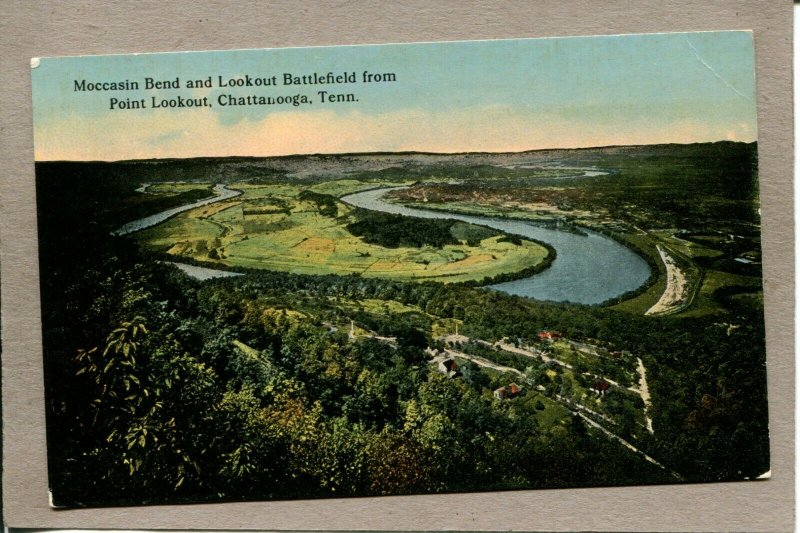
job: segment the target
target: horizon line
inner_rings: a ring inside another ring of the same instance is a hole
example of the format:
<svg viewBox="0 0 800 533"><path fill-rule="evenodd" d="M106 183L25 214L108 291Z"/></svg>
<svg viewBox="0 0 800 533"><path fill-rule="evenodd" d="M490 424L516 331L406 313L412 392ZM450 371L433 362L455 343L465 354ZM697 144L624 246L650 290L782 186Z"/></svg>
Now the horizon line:
<svg viewBox="0 0 800 533"><path fill-rule="evenodd" d="M620 148L652 147L661 146L685 146L726 143L731 144L757 144L758 140L748 141L738 141L723 139L712 141L651 143L635 144L617 144L575 147L537 148L515 151L467 151L445 152L433 152L417 150L383 151L349 152L326 152L302 153L264 156L254 155L204 156L121 159L110 160L94 159L47 159L39 160L34 158L34 163L116 163L139 162L174 161L185 161L207 159L274 159L304 157L317 157L324 156L329 157L391 155L425 155L444 156L521 154L535 152L593 150Z"/></svg>

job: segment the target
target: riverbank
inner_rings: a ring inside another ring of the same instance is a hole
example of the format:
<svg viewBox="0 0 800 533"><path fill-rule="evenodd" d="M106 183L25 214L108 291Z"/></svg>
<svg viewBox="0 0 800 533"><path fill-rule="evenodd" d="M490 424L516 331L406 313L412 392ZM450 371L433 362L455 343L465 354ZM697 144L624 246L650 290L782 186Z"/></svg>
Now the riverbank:
<svg viewBox="0 0 800 533"><path fill-rule="evenodd" d="M209 215L184 217L159 225L184 211L235 197L242 193L218 183L216 196L132 222L117 230L118 235L160 226L139 237L141 242L153 252L170 252L161 256L166 260L184 262L224 272L245 272L265 269L303 274L330 274L381 277L403 281L435 281L487 288L534 299L597 305L642 287L651 277L653 272L647 262L634 251L609 237L588 229L560 227L542 227L532 222L438 212L388 203L382 196L401 187L372 188L342 196L339 214L333 218L299 205L281 215L269 213L252 215L244 222L238 209L223 209ZM441 249L408 249L408 260L402 260L402 252L368 244L339 228L343 223L337 220L347 213L346 206L422 219L448 219L493 229L507 235L520 237L522 245L508 242L508 237L482 240L480 246L451 246ZM257 188L265 201L298 203L298 196L284 185L274 190L268 186ZM534 262L527 247L536 246L544 252ZM258 224L265 227L252 233L242 224ZM255 189L248 189L247 199L253 202ZM502 259L509 254L519 257L512 261ZM301 231L306 226L314 231Z"/></svg>
<svg viewBox="0 0 800 533"><path fill-rule="evenodd" d="M552 247L526 238L511 238L494 229L450 220L433 223L412 217L388 216L369 210L360 211L328 195L308 192L304 186L282 185L240 186L246 192L240 200L216 203L214 207L199 207L136 235L142 246L165 260L186 262L221 271L233 270L242 272L264 270L310 275L338 275L420 282L465 283L474 286L503 281L540 271L553 262L556 253ZM359 231L352 230L356 224L361 224Z"/></svg>
<svg viewBox="0 0 800 533"><path fill-rule="evenodd" d="M202 199L192 203L183 205L142 218L135 220L124 225L112 232L112 235L121 236L137 232L160 224L179 214L190 210L196 208L236 197L242 194L242 191L228 188L225 184L216 184L213 189L216 195Z"/></svg>
<svg viewBox="0 0 800 533"><path fill-rule="evenodd" d="M388 202L383 196L390 191L403 189L400 187L389 187L342 196L341 200L353 206L413 217L435 219L452 219L493 228L507 234L516 235L552 246L557 253L550 266L529 276L486 286L490 288L511 294L542 300L557 301L596 305L630 291L637 289L651 277L651 269L647 262L635 252L611 238L590 230L564 231L560 228L547 228L528 221L452 213L445 213L420 207L412 207Z"/></svg>
<svg viewBox="0 0 800 533"><path fill-rule="evenodd" d="M588 231L599 233L614 240L639 255L650 267L650 276L639 287L597 304L603 307L612 307L641 296L649 291L665 277L663 265L655 251L655 257L627 235L618 233L598 224L581 223L564 216L555 217L530 213L534 216L527 216L523 213L498 213L495 208L483 208L479 206L472 210L459 207L446 207L439 205L421 204L417 202L393 201L389 198L389 202L412 209L417 209L421 208L446 214L472 216L490 216L494 218L506 220L523 221L544 228L586 236ZM643 313L650 305L638 312ZM663 293L663 289L658 292L659 296Z"/></svg>

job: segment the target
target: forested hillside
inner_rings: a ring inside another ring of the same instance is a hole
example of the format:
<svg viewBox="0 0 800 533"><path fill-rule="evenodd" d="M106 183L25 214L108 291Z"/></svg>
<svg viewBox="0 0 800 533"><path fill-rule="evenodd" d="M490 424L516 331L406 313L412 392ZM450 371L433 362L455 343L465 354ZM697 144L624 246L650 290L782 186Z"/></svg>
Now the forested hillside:
<svg viewBox="0 0 800 533"><path fill-rule="evenodd" d="M144 177L104 180L101 172L71 164L37 166L37 178L50 481L57 505L78 506L253 499L270 499L730 480L756 477L769 469L763 312L758 299L741 299L741 291L729 289L708 293L715 310L704 315L640 316L607 308L542 302L476 287L337 275L322 276L251 270L244 276L200 282L140 248L133 237L111 237L110 231L126 221L209 194L203 185L169 197L132 194ZM357 224L385 247L413 236L428 246L478 230L448 223L418 232L410 225L364 215ZM632 402L629 389L635 385L629 362L640 358L648 372L652 433L643 424L641 401ZM460 359L459 376L451 380L432 363L430 354L444 349L460 349L466 357L481 357L502 370ZM535 347L551 357L572 357L570 368L496 350L496 342ZM603 358L587 359L540 339L540 332L555 332L576 346L602 347ZM587 392L601 373L613 383L601 400ZM305 197L334 218L337 204L324 195ZM441 338L454 334L484 342L448 348ZM499 399L495 391L514 382L523 388L514 398ZM580 418L578 399L599 410ZM636 446L634 452L608 433ZM585 420L604 423L605 432Z"/></svg>

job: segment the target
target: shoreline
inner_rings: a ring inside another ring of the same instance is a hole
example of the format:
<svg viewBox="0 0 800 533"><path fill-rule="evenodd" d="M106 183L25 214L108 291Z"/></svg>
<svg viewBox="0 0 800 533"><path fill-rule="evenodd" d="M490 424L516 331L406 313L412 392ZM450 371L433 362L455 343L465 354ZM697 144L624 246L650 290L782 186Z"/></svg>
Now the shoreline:
<svg viewBox="0 0 800 533"><path fill-rule="evenodd" d="M507 220L525 222L548 229L554 229L579 235L586 235L582 229L601 234L615 241L635 253L645 261L650 268L650 275L640 287L611 298L596 304L585 304L600 307L609 308L622 302L636 298L650 289L656 283L662 275L659 264L653 260L651 256L637 245L627 240L618 233L602 227L597 227L567 219L562 222L551 220L540 220L518 216L511 216L503 214L481 214L459 209L449 210L438 205L430 206L416 202L393 202L388 199L386 200L391 203L412 209L420 208L445 214L449 213L459 215L489 217ZM531 275L541 272L542 270L531 272Z"/></svg>

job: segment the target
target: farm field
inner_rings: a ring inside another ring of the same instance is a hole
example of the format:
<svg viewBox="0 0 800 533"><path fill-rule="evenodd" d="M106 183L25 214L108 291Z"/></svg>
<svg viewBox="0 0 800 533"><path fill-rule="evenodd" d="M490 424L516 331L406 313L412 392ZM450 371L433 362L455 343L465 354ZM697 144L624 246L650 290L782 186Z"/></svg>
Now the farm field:
<svg viewBox="0 0 800 533"><path fill-rule="evenodd" d="M529 221L547 226L587 228L609 235L637 252L647 261L653 274L648 282L638 290L609 302L615 310L638 314L652 313L682 316L694 316L724 311L727 305L713 293L745 292L760 284L759 219L754 209L755 199L750 162L754 155L752 147L727 143L675 147L673 154L668 147L643 148L634 156L630 149L572 151L568 158L570 167L589 169L586 176L557 179L544 177L531 169L528 175L499 180L497 167L475 169L459 181L417 182L409 188L390 193L389 200L402 205L440 211ZM666 291L672 291L672 298L660 300ZM664 256L671 264L668 277ZM680 279L681 286L673 286Z"/></svg>
<svg viewBox="0 0 800 533"><path fill-rule="evenodd" d="M729 482L769 478L771 470L766 333L762 266L753 34L735 31L252 50L39 59L32 73L39 283L42 361L50 502L56 508L156 505L295 500L420 495L549 489L574 489L657 484ZM499 522L440 504L437 513L460 528L519 529L538 522L537 506L518 506ZM396 521L420 517L348 514L341 523ZM631 518L588 515L589 522L620 524ZM626 513L644 523L649 515L643 507Z"/></svg>
<svg viewBox="0 0 800 533"><path fill-rule="evenodd" d="M346 227L358 218L354 209L328 196L335 206L335 212L324 214L315 201L298 199L305 189L289 185L251 186L233 183L230 187L243 190L243 195L235 200L200 207L138 234L137 239L149 250L164 252L177 258L188 258L213 265L282 271L305 274L334 274L414 280L435 280L447 282L477 281L534 267L548 256L547 248L525 239L519 243L504 242L498 232L488 232L479 239L471 238L469 225L457 223L450 228L456 243L439 246L407 246L387 247L369 243L351 233ZM320 184L310 190L345 194L368 187L362 182Z"/></svg>
<svg viewBox="0 0 800 533"><path fill-rule="evenodd" d="M58 267L44 274L44 297L62 316L48 316L48 370L53 376L92 372L93 359L109 341L109 331L139 328L138 316L145 317L147 362L182 376L165 389L177 411L162 414L165 429L175 420L192 420L193 436L208 426L207 412L230 438L218 442L213 461L185 443L206 467L183 482L199 488L216 483L235 497L250 495L250 473L235 471L239 460L256 469L277 449L291 458L291 471L276 474L289 489L277 494L264 484L262 498L381 493L721 480L760 476L768 467L763 364L763 306L757 217L736 218L753 199L717 186L696 204L665 180L658 166L704 175L712 165L701 156L685 167L672 162L702 149L631 148L626 159L610 150L472 156L398 155L250 161L204 161L195 180L191 163L85 165L75 183L62 179L70 165L40 165L44 262ZM524 272L526 284L541 274L528 272L551 260L549 247L490 226L448 218L447 212L475 214L482 220L521 220L571 236L582 250L588 234L599 235L645 261L653 274L637 290L597 305L540 300L487 289L487 279ZM240 194L182 212L162 222L121 238L112 231L133 219L207 198L222 187ZM344 196L395 187L384 200L436 215L426 219L345 204ZM237 271L238 277L195 280L170 263ZM412 474L425 471L427 478L392 479L380 461L390 460ZM54 474L63 488L74 474L70 448ZM84 382L51 392L55 397L79 396L97 388ZM110 469L126 480L131 470L80 459L87 469ZM65 330L54 325L75 323L66 349L52 348ZM450 356L459 372L443 374L438 364ZM264 456L249 455L249 448L227 443L255 442ZM128 453L127 433L113 441L120 453ZM48 254L72 253L70 262L48 260ZM134 444L135 455L145 462L149 448ZM108 433L97 434L97 450L107 448ZM98 321L108 325L83 339ZM64 228L71 228L69 246L63 247ZM413 462L421 457L435 457L433 464ZM125 501L107 485L112 501ZM453 472L462 472L463 482L453 483ZM65 414L55 414L65 425L73 422ZM740 432L728 420L744 421ZM173 475L167 493L181 480ZM570 167L550 172L547 165Z"/></svg>

